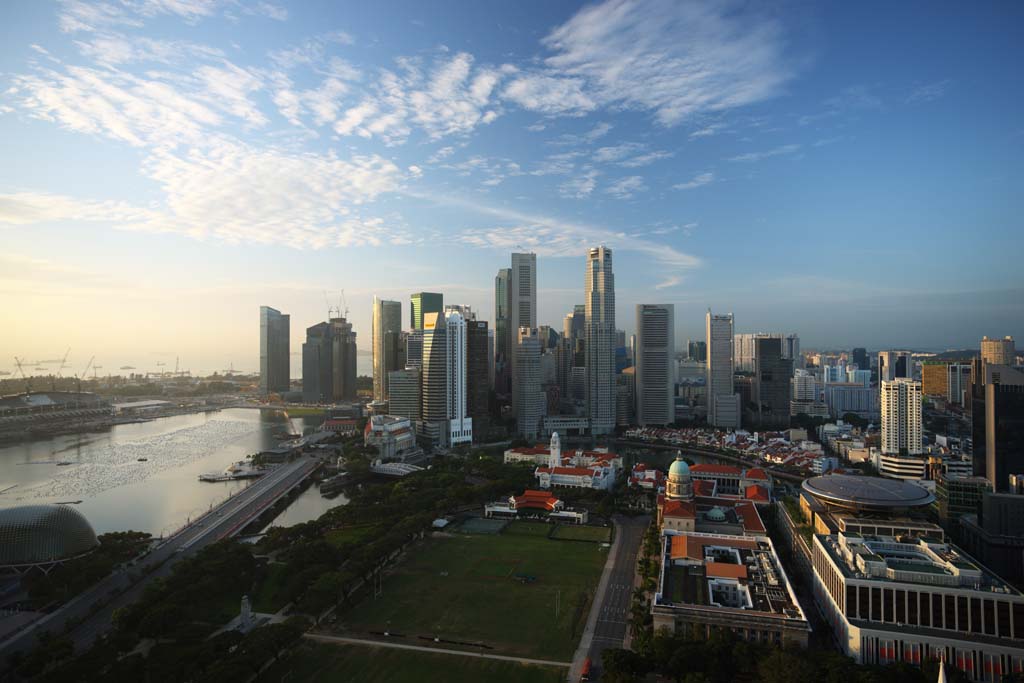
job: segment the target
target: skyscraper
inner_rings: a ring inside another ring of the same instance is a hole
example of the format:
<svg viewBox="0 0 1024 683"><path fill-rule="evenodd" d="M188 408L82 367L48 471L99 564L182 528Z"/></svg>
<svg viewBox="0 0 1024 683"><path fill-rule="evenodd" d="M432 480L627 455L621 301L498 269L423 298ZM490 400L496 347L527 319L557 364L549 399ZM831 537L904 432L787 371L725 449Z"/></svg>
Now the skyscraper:
<svg viewBox="0 0 1024 683"><path fill-rule="evenodd" d="M733 352L734 323L732 314L722 315L715 315L708 309L706 321L708 421L710 425L727 429L738 429L740 422L740 403L734 387Z"/></svg>
<svg viewBox="0 0 1024 683"><path fill-rule="evenodd" d="M410 307L410 328L413 330L423 330L423 317L425 313L432 312L440 313L444 310L443 301L443 294L439 293L423 292L411 294Z"/></svg>
<svg viewBox="0 0 1024 683"><path fill-rule="evenodd" d="M466 376L467 414L471 417L479 419L486 417L488 413L489 391L489 361L488 357L489 339L488 321L472 320L467 323L467 371Z"/></svg>
<svg viewBox="0 0 1024 683"><path fill-rule="evenodd" d="M373 361L373 395L374 401L386 401L388 396L387 385L387 372L401 368L393 366L393 359L388 358L385 340L388 332L401 333L401 303L397 301L382 300L375 296L373 301L372 316L371 340Z"/></svg>
<svg viewBox="0 0 1024 683"><path fill-rule="evenodd" d="M423 359L423 329L409 331L406 340L406 366L409 367L421 368Z"/></svg>
<svg viewBox="0 0 1024 683"><path fill-rule="evenodd" d="M355 400L357 393L356 383L357 379L357 347L356 334L351 323L343 317L329 319L329 332L331 344L331 398L336 401L346 401Z"/></svg>
<svg viewBox="0 0 1024 683"><path fill-rule="evenodd" d="M509 329L513 337L509 343L514 343L519 329L524 327L532 329L537 328L536 311L537 307L536 292L536 253L512 253L509 286ZM517 354L512 353L509 364L512 392L516 396L517 370Z"/></svg>
<svg viewBox="0 0 1024 683"><path fill-rule="evenodd" d="M800 346L800 337L796 334L789 334L782 339L782 357L791 360L793 368L804 367Z"/></svg>
<svg viewBox="0 0 1024 683"><path fill-rule="evenodd" d="M540 432L540 425L544 414L545 398L541 388L541 373L540 368L541 342L537 329L519 328L516 349L516 365L519 376L514 397L517 420L517 429L520 435L527 439L533 440L537 438Z"/></svg>
<svg viewBox="0 0 1024 683"><path fill-rule="evenodd" d="M290 370L290 316L268 306L260 306L260 393L264 395L277 392L283 392L289 390Z"/></svg>
<svg viewBox="0 0 1024 683"><path fill-rule="evenodd" d="M322 322L307 328L306 340L302 347L302 369L303 401L307 403L326 403L331 401L333 396L332 347L329 323Z"/></svg>
<svg viewBox="0 0 1024 683"><path fill-rule="evenodd" d="M950 403L970 408L971 390L971 381L972 369L970 364L966 363L951 363L947 368L947 401Z"/></svg>
<svg viewBox="0 0 1024 683"><path fill-rule="evenodd" d="M616 418L614 362L615 324L615 292L611 250L603 245L589 249L587 261L585 288L585 309L586 402L592 435L608 434L614 431Z"/></svg>
<svg viewBox="0 0 1024 683"><path fill-rule="evenodd" d="M756 405L756 420L759 427L783 427L789 425L792 368L793 360L783 356L783 349L787 340L777 336L763 336L755 338L754 363L753 400Z"/></svg>
<svg viewBox="0 0 1024 683"><path fill-rule="evenodd" d="M706 341L698 341L688 340L688 358L692 361L705 362L707 358L707 346Z"/></svg>
<svg viewBox="0 0 1024 683"><path fill-rule="evenodd" d="M636 421L638 425L667 425L675 421L674 400L674 304L637 304L636 309L636 346L635 375Z"/></svg>
<svg viewBox="0 0 1024 683"><path fill-rule="evenodd" d="M509 362L512 351L513 341L510 334L509 305L509 287L512 269L504 268L499 270L495 278L495 321L494 325L495 335L495 391L499 394L506 394L510 391Z"/></svg>
<svg viewBox="0 0 1024 683"><path fill-rule="evenodd" d="M870 370L870 365L866 349L859 347L853 349L851 353L851 359L852 363L857 365L860 370Z"/></svg>
<svg viewBox="0 0 1024 683"><path fill-rule="evenodd" d="M433 437L440 443L448 432L448 392L447 337L444 317L439 313L428 313L424 318L422 363L421 374L421 411L422 421L430 426Z"/></svg>
<svg viewBox="0 0 1024 683"><path fill-rule="evenodd" d="M886 381L890 381L900 378L912 378L913 374L913 364L910 352L900 351L881 351L878 355L878 374L879 382Z"/></svg>
<svg viewBox="0 0 1024 683"><path fill-rule="evenodd" d="M388 414L397 416L406 417L412 420L417 421L421 419L421 403L420 399L421 385L420 369L414 367L409 367L402 370L396 370L389 373L389 388L390 392Z"/></svg>
<svg viewBox="0 0 1024 683"><path fill-rule="evenodd" d="M883 380L881 384L881 452L885 454L900 455L914 455L922 453L922 392L921 383L905 377L900 377L893 380Z"/></svg>
<svg viewBox="0 0 1024 683"><path fill-rule="evenodd" d="M446 407L448 426L446 442L451 445L472 442L472 418L467 415L467 322L461 313L456 310L450 310L445 315L445 361L447 366L446 381Z"/></svg>
<svg viewBox="0 0 1024 683"><path fill-rule="evenodd" d="M1016 365L1016 353L1014 340L1012 336L1007 336L1002 339L989 339L986 335L981 342L981 357L984 363L1011 366Z"/></svg>
<svg viewBox="0 0 1024 683"><path fill-rule="evenodd" d="M1024 474L1024 373L1009 366L985 362L984 408L985 412L985 475L996 492L1010 491L1010 476Z"/></svg>

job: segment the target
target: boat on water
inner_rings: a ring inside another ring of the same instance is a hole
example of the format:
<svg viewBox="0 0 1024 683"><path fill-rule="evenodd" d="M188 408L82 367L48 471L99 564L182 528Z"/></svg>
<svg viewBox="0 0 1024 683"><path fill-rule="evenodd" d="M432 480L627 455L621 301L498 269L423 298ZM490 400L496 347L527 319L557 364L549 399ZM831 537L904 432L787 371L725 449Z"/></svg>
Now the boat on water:
<svg viewBox="0 0 1024 683"><path fill-rule="evenodd" d="M68 466L73 464L73 462L71 461L60 461L55 464L58 466Z"/></svg>
<svg viewBox="0 0 1024 683"><path fill-rule="evenodd" d="M199 480L209 482L217 482L260 477L266 472L253 464L251 460L243 460L230 464L222 473L207 473L198 475Z"/></svg>
<svg viewBox="0 0 1024 683"><path fill-rule="evenodd" d="M145 457L144 457L137 458L137 461L140 462L147 462L148 460L149 459Z"/></svg>

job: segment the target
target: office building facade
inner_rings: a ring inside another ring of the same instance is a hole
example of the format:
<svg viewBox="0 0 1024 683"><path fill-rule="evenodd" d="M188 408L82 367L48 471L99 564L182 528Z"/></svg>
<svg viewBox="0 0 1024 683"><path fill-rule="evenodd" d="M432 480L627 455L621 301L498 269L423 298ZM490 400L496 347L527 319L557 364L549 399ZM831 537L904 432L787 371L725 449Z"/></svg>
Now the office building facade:
<svg viewBox="0 0 1024 683"><path fill-rule="evenodd" d="M735 393L733 359L734 322L732 314L714 315L709 308L706 316L707 378L708 423L713 426L728 429L738 429L740 422L740 407L739 396Z"/></svg>
<svg viewBox="0 0 1024 683"><path fill-rule="evenodd" d="M789 426L792 367L793 361L782 356L785 338L773 336L760 336L754 339L754 379L752 390L755 407L754 413L757 425L762 428L767 427L785 427Z"/></svg>
<svg viewBox="0 0 1024 683"><path fill-rule="evenodd" d="M446 405L448 429L447 440L448 445L455 445L472 442L472 419L467 413L468 339L467 321L458 310L449 310L445 315L445 361L447 366L446 381Z"/></svg>
<svg viewBox="0 0 1024 683"><path fill-rule="evenodd" d="M667 425L674 422L674 367L675 363L674 324L674 304L637 304L636 309L635 393L636 397L636 423L640 425Z"/></svg>
<svg viewBox="0 0 1024 683"><path fill-rule="evenodd" d="M984 402L985 418L985 475L995 492L1000 493L1010 491L1011 477L1024 475L1024 373L1009 366L986 363L984 367L985 377L985 398Z"/></svg>
<svg viewBox="0 0 1024 683"><path fill-rule="evenodd" d="M585 331L586 402L592 435L601 435L613 432L615 427L615 383L614 364L615 322L615 291L611 249L603 246L588 249L585 284Z"/></svg>
<svg viewBox="0 0 1024 683"><path fill-rule="evenodd" d="M264 395L288 391L290 379L290 316L268 306L260 306L260 394Z"/></svg>
<svg viewBox="0 0 1024 683"><path fill-rule="evenodd" d="M511 276L511 269L505 268L499 270L495 278L495 300L494 304L495 316L494 326L495 338L495 378L494 383L496 392L501 395L509 394L510 388L509 365L513 342L510 332L509 305L509 288Z"/></svg>
<svg viewBox="0 0 1024 683"><path fill-rule="evenodd" d="M489 327L487 321L471 320L466 323L467 327L467 369L466 378L467 414L476 419L483 418L488 415L489 392L490 383L489 378Z"/></svg>
<svg viewBox="0 0 1024 683"><path fill-rule="evenodd" d="M421 421L427 424L432 435L439 444L446 440L448 425L448 389L447 338L444 317L439 313L429 313L424 316L422 368L421 373Z"/></svg>
<svg viewBox="0 0 1024 683"><path fill-rule="evenodd" d="M516 345L520 328L537 329L536 272L536 253L512 253L508 291L509 295L509 317L510 343ZM518 378L516 363L518 354L512 352L509 365L512 393L515 397Z"/></svg>
<svg viewBox="0 0 1024 683"><path fill-rule="evenodd" d="M541 341L537 330L524 327L518 330L516 350L516 365L520 380L516 384L515 405L517 421L517 431L524 439L536 440L541 432L541 424L545 411L545 398L541 386L541 370L540 366L541 348Z"/></svg>
<svg viewBox="0 0 1024 683"><path fill-rule="evenodd" d="M899 378L913 378L913 361L910 353L903 351L881 351L878 355L878 374L879 382L886 381L892 381Z"/></svg>
<svg viewBox="0 0 1024 683"><path fill-rule="evenodd" d="M393 371L389 373L389 385L390 393L388 414L407 418L418 422L421 418L421 402L420 398L421 386L421 377L419 367L408 367L402 370Z"/></svg>
<svg viewBox="0 0 1024 683"><path fill-rule="evenodd" d="M307 328L305 341L302 347L302 368L303 402L308 403L329 403L332 399L332 369L331 365L332 347L330 335L330 327L328 323L322 322Z"/></svg>
<svg viewBox="0 0 1024 683"><path fill-rule="evenodd" d="M444 311L443 298L443 294L439 293L425 292L411 294L410 303L410 330L423 330L423 318L424 314L429 312L440 313Z"/></svg>
<svg viewBox="0 0 1024 683"><path fill-rule="evenodd" d="M981 355L982 361L986 364L991 364L1013 366L1016 364L1016 356L1015 343L1013 337L1007 336L1001 339L991 339L986 336L981 341Z"/></svg>
<svg viewBox="0 0 1024 683"><path fill-rule="evenodd" d="M401 303L397 301L382 300L375 296L373 301L372 310L371 343L373 371L373 401L387 401L388 394L387 387L387 377L389 372L395 370L404 368L395 366L393 354L389 357L386 341L388 333L401 334Z"/></svg>

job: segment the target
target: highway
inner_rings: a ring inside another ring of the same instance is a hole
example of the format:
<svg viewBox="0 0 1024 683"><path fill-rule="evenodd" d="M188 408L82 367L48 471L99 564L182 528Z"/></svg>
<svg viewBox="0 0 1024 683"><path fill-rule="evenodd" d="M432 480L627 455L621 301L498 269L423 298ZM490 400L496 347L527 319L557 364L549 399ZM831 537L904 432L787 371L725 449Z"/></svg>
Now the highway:
<svg viewBox="0 0 1024 683"><path fill-rule="evenodd" d="M137 600L147 585L157 578L169 575L174 565L181 560L194 555L204 547L222 539L234 536L266 509L311 474L321 462L319 458L304 456L278 467L165 540L128 571L117 571L62 607L0 644L0 662L5 663L13 652L29 650L37 644L36 632L62 633L69 620L79 622L70 633L77 652L82 652L110 628L113 612ZM90 616L91 609L97 602L115 595L109 603Z"/></svg>

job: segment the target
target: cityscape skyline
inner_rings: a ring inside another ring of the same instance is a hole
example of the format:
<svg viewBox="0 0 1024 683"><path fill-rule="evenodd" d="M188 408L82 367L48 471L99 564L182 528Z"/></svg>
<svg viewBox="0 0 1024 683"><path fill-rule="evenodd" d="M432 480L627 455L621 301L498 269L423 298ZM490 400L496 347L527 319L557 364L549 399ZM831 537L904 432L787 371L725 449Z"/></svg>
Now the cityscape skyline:
<svg viewBox="0 0 1024 683"><path fill-rule="evenodd" d="M238 12L214 3L130 4L103 15L83 1L52 5L23 2L8 6L13 40L0 51L0 133L14 162L0 169L0 225L5 227L4 314L19 322L1 344L0 356L97 352L107 365L136 364L155 351L198 369L255 368L259 353L247 330L255 307L269 304L295 316L290 347L300 348L302 325L324 318L322 299L344 288L362 350L368 350L372 296L405 301L416 291L441 292L493 322L492 277L511 251L537 252L537 324L556 325L580 299L575 259L600 242L615 250L621 310L655 300L676 305L676 338L698 338L705 308L735 313L738 331L793 329L811 347L972 347L983 334L1024 337L1021 276L1010 251L988 249L1011 238L1020 209L1018 94L1010 65L1021 60L1011 29L1022 9L984 8L963 18L949 8L910 4L891 10L882 24L855 6L734 10L728 3L605 3L473 8L439 4L428 18L401 4L367 11L309 4ZM645 93L614 75L651 57L670 88ZM951 281L932 265L948 258L951 245L969 277ZM38 323L60 314L69 332L59 344L45 337ZM137 354L129 339L159 329L163 347ZM710 65L698 76L681 67L691 59ZM747 50L762 56L754 66L736 57ZM839 306L845 316L806 314ZM911 25L921 40L900 40ZM977 49L972 35L986 35L985 49ZM863 28L878 40L856 41ZM240 273L263 274L243 284Z"/></svg>

